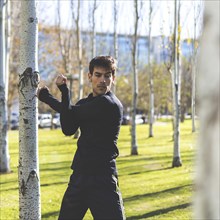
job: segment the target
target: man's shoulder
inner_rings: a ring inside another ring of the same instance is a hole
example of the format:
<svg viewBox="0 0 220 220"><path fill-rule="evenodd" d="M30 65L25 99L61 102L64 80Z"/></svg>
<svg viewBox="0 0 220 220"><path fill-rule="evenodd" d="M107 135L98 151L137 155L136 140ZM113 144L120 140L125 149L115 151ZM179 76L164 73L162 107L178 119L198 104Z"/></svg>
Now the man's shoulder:
<svg viewBox="0 0 220 220"><path fill-rule="evenodd" d="M80 105L85 103L88 102L88 97L84 98L83 98L78 101L77 101L76 105Z"/></svg>
<svg viewBox="0 0 220 220"><path fill-rule="evenodd" d="M123 108L123 106L119 99L118 99L114 93L110 92L109 92L104 95L107 100L112 104L116 105L120 108Z"/></svg>

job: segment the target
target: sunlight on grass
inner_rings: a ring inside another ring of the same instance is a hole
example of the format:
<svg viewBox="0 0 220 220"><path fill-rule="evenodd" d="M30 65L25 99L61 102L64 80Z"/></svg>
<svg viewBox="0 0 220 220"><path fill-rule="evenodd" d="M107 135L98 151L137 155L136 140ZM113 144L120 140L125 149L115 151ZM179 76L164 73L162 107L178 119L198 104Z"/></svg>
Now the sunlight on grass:
<svg viewBox="0 0 220 220"><path fill-rule="evenodd" d="M180 140L181 146L181 158L184 166L177 168L171 168L173 152L172 131L172 122L165 121L161 122L156 122L154 126L154 138L148 138L148 125L137 125L138 147L139 156L130 156L131 148L130 126L122 126L118 144L120 152L120 155L117 161L119 176L119 182L123 197L127 219L133 220L138 219L192 219L192 206L194 162L195 141L196 135L191 133L191 121L186 121L181 124L181 136ZM62 198L68 183L69 177L72 172L70 168L72 160L76 147L76 140L71 137L65 137L60 130L41 130L39 132L39 154L40 172L41 194L42 219L57 219ZM18 131L9 131L9 139L12 173L8 174L0 175L0 210L0 220L18 219L18 182L17 178L18 154ZM87 220L93 219L89 210L84 219Z"/></svg>

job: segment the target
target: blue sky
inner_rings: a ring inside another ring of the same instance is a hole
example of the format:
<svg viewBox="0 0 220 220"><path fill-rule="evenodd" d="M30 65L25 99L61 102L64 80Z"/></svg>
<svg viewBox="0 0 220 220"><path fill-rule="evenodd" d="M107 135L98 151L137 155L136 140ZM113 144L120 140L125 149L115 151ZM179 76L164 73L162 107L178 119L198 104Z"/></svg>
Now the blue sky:
<svg viewBox="0 0 220 220"><path fill-rule="evenodd" d="M153 8L152 31L153 36L164 34L169 36L173 29L173 16L174 0L152 0ZM197 29L197 33L201 33L202 13L202 8L198 6L201 4L202 0L181 0L181 14L182 38L192 37L194 32L193 26L194 20L194 12L197 16L201 10L199 19L198 17ZM99 1L97 0L98 7L96 11L96 32L113 32L113 0L105 0ZM134 25L134 15L133 4L134 4L132 0L121 0L117 2L118 6L118 32L124 34L132 34ZM48 1L41 0L39 3L39 21L43 23L54 24L56 20L57 8L57 1L53 0L46 0ZM139 34L143 35L147 35L148 31L148 24L149 2L148 0L143 1L139 1L139 6L142 2L141 18L139 22ZM85 0L81 2L82 6L81 11L81 27L85 30L90 30L91 26L89 25L89 21L91 21L91 16L89 13L89 9L94 2L91 0ZM62 23L63 27L68 27L71 23L70 4L70 0L60 0ZM77 1L75 0L74 3L77 7Z"/></svg>

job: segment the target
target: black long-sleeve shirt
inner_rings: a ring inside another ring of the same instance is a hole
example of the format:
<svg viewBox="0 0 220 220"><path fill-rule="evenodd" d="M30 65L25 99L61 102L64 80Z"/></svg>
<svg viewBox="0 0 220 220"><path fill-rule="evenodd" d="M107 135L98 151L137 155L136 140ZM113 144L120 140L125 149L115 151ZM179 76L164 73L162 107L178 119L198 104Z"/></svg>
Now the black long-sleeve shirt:
<svg viewBox="0 0 220 220"><path fill-rule="evenodd" d="M123 108L121 103L113 93L109 92L103 95L94 97L91 93L87 98L81 100L75 105L70 105L70 100L69 91L65 83L59 87L62 94L62 101L60 102L51 95L47 89L42 89L39 95L39 99L49 105L51 108L60 113L60 119L62 131L66 135L73 135L80 127L81 133L77 143L77 148L71 168L76 172L96 174L97 173L112 173L117 174L115 160L119 153L117 145L118 136L122 119Z"/></svg>

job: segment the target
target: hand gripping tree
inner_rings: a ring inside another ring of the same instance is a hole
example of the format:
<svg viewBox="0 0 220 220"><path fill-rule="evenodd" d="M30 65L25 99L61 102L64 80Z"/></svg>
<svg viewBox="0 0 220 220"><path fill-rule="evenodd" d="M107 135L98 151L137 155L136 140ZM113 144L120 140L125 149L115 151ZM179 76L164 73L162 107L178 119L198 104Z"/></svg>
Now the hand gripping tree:
<svg viewBox="0 0 220 220"><path fill-rule="evenodd" d="M37 56L38 30L37 25L38 21L36 13L36 4L35 0L21 0L21 34L20 57L20 67L19 82L18 86L19 90L19 164L18 168L19 184L19 206L20 214L19 212L20 219L32 219L36 220L41 218L40 207L40 184L39 177L38 154L37 116L37 106L36 91L39 81L39 76L37 72L38 67Z"/></svg>

